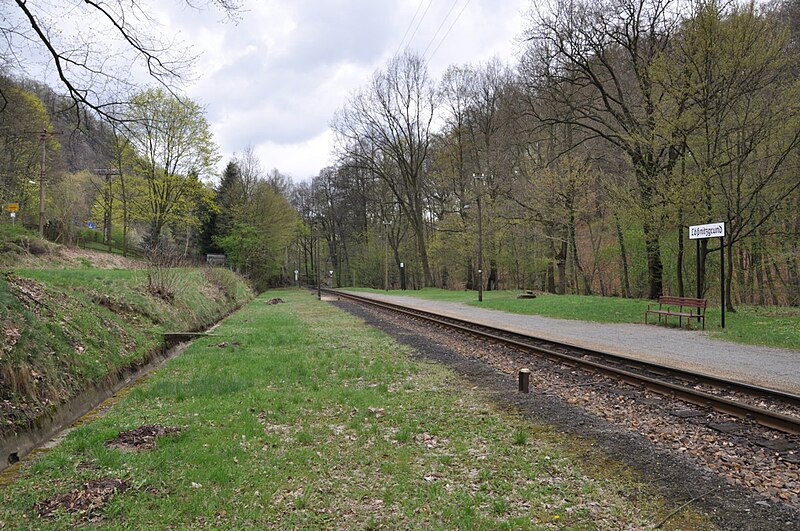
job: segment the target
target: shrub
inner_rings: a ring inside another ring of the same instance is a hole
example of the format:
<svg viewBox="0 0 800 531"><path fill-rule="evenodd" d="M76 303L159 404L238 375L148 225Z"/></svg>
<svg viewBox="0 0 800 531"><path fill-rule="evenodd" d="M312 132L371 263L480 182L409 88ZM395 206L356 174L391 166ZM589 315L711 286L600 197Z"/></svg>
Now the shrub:
<svg viewBox="0 0 800 531"><path fill-rule="evenodd" d="M175 298L185 287L185 282L183 274L179 268L180 264L180 258L173 255L163 249L158 248L151 251L148 255L146 273L146 288L148 292L166 301L172 302Z"/></svg>

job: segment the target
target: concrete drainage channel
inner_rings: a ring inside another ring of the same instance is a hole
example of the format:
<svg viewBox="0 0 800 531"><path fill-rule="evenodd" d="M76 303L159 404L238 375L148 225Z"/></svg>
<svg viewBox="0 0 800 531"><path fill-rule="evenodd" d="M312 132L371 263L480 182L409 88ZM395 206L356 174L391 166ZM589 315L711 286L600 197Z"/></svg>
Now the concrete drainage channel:
<svg viewBox="0 0 800 531"><path fill-rule="evenodd" d="M94 413L95 409L114 399L115 395L134 384L140 379L159 367L168 360L178 355L188 346L190 341L196 337L212 335L207 333L164 333L164 348L154 352L144 365L125 370L112 381L91 386L79 395L60 405L50 412L36 419L34 428L25 431L5 436L0 441L0 472L15 464L38 447L49 446L48 442L54 439L60 440L70 430L72 425L84 417Z"/></svg>

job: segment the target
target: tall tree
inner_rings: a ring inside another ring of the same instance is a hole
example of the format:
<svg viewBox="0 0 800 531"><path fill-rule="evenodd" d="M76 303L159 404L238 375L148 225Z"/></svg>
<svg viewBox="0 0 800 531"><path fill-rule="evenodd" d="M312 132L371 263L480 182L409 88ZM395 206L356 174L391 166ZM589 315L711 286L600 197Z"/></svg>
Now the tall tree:
<svg viewBox="0 0 800 531"><path fill-rule="evenodd" d="M681 21L675 0L557 1L552 10L532 15L532 22L526 34L530 45L523 60L523 71L532 96L538 102L529 109L546 125L570 124L583 133L576 143L599 137L627 155L635 173L638 189L636 198L645 236L648 274L649 297L654 298L661 294L663 287L663 269L659 237L661 206L659 189L667 181L682 151L685 124L680 120L686 106L686 96L671 98L658 78L657 64L671 53L672 41ZM555 107L559 112L550 112Z"/></svg>
<svg viewBox="0 0 800 531"><path fill-rule="evenodd" d="M297 213L286 198L275 191L268 181L261 179L256 184L246 203L237 207L233 219L233 225L225 235L214 238L218 246L223 249L231 264L239 268L251 278L261 290L269 286L289 282L286 257L289 248L297 233L299 222Z"/></svg>
<svg viewBox="0 0 800 531"><path fill-rule="evenodd" d="M697 115L700 126L687 137L687 155L691 180L680 192L689 199L684 209L693 212L701 222L726 221L727 275L725 290L728 310L734 310L731 288L734 271L734 245L746 238L757 235L759 230L800 186L796 176L800 143L800 106L796 103L800 94L793 70L796 60L789 51L788 31L774 20L758 14L754 5L730 6L711 1L701 4L676 41L680 54L676 74L688 79L691 89L690 111ZM708 240L703 240L701 250L699 279L704 280Z"/></svg>
<svg viewBox="0 0 800 531"><path fill-rule="evenodd" d="M427 248L425 219L426 203L426 168L432 133L431 129L435 108L435 93L423 58L407 52L391 59L385 69L376 73L368 87L356 93L334 118L332 126L338 137L339 149L350 163L374 174L386 183L412 226L416 240L417 251L423 270L424 284L430 286L433 282Z"/></svg>
<svg viewBox="0 0 800 531"><path fill-rule="evenodd" d="M212 139L209 126L198 105L190 101L179 101L162 89L150 89L134 97L135 105L129 115L128 136L138 156L138 171L145 180L147 192L142 214L149 225L147 244L152 247L158 244L165 225L181 218L186 211L194 208L193 204L202 194L202 184L196 176L210 176L218 159L217 149Z"/></svg>
<svg viewBox="0 0 800 531"><path fill-rule="evenodd" d="M39 132L52 129L51 119L42 101L33 93L24 89L10 79L0 76L0 88L8 105L5 111L0 113L0 203L13 202L22 203L22 215L34 215L34 203L38 206L38 198L28 181L34 178L38 181L42 159L42 142L46 143L45 148L47 152L52 153L60 148L60 144L54 136L46 134L43 140Z"/></svg>
<svg viewBox="0 0 800 531"><path fill-rule="evenodd" d="M214 197L213 204L205 208L202 214L203 225L201 229L200 238L201 247L205 253L219 253L223 251L214 240L215 237L223 237L229 232L233 225L233 215L238 202L236 198L236 191L241 188L241 174L238 164L232 159L226 166L222 173L219 184L214 190Z"/></svg>

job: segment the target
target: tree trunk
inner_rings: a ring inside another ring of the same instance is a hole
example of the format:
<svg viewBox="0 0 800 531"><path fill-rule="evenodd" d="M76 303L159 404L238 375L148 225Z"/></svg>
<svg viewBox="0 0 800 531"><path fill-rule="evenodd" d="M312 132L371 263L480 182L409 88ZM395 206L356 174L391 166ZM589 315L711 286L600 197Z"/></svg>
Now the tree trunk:
<svg viewBox="0 0 800 531"><path fill-rule="evenodd" d="M739 267L742 272L743 277L741 281L742 287L742 300L748 304L753 304L753 288L752 290L753 276L752 267L750 267L750 251L743 245L740 246L738 254L739 258ZM750 248L752 250L752 243Z"/></svg>
<svg viewBox="0 0 800 531"><path fill-rule="evenodd" d="M487 291L497 290L497 283L498 283L497 279L498 273L497 264L495 260L490 260L490 272L487 283Z"/></svg>
<svg viewBox="0 0 800 531"><path fill-rule="evenodd" d="M732 313L736 312L732 299L732 292L733 266L734 262L733 257L733 244L732 237L726 245L726 265L727 269L724 289L725 289L726 306L726 310Z"/></svg>
<svg viewBox="0 0 800 531"><path fill-rule="evenodd" d="M623 297L630 298L631 294L628 269L626 246L625 244L624 235L616 212L614 215L617 235L620 249L620 261L622 273L622 287Z"/></svg>
<svg viewBox="0 0 800 531"><path fill-rule="evenodd" d="M579 293L579 277L583 284L582 295L592 295L591 285L582 266L578 252L577 245L576 227L575 222L574 215L571 211L570 216L570 223L568 228L569 240L569 246L571 254L571 260L573 264L575 275L575 290L576 294Z"/></svg>
<svg viewBox="0 0 800 531"><path fill-rule="evenodd" d="M548 261L546 273L546 277L545 281L546 287L546 291L549 293L556 293L555 270L555 266L552 260Z"/></svg>
<svg viewBox="0 0 800 531"><path fill-rule="evenodd" d="M772 267L778 265L773 262L775 261L770 256L768 260L764 261L766 262L765 272L767 283L767 287L769 291L771 298L771 303L774 305L781 305L782 303L778 294L777 290L775 288L775 284L772 272Z"/></svg>
<svg viewBox="0 0 800 531"><path fill-rule="evenodd" d="M790 254L787 258L787 265L789 285L787 292L788 299L787 304L791 306L800 306L800 268L798 262L798 255L796 254Z"/></svg>
<svg viewBox="0 0 800 531"><path fill-rule="evenodd" d="M648 274L648 298L652 299L656 299L663 294L663 267L660 255L660 244L658 235L648 220L643 225L645 240L645 246L647 258Z"/></svg>
<svg viewBox="0 0 800 531"><path fill-rule="evenodd" d="M800 193L798 197L794 211L793 229L795 237L790 240L789 247L790 252L787 255L787 266L789 286L787 292L789 306L800 306L800 245L798 242L798 236L800 236Z"/></svg>
<svg viewBox="0 0 800 531"><path fill-rule="evenodd" d="M566 275L567 241L562 241L556 257L558 274L558 286L557 293L562 295L566 293L566 284L567 280Z"/></svg>
<svg viewBox="0 0 800 531"><path fill-rule="evenodd" d="M413 222L415 235L417 240L417 246L423 272L423 287L433 287L433 280L428 257L425 238L424 224L420 218L419 223Z"/></svg>

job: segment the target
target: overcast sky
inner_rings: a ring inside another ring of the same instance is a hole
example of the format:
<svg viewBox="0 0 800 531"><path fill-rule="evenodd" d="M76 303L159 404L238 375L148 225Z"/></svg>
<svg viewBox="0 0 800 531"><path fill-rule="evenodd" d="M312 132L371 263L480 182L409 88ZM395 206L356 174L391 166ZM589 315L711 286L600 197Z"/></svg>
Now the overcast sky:
<svg viewBox="0 0 800 531"><path fill-rule="evenodd" d="M508 62L513 60L516 39L520 36L531 0L247 0L239 24L221 23L219 11L198 12L178 7L178 2L160 2L157 18L162 21L164 32L175 32L196 53L202 54L197 72L198 79L187 88L188 95L204 106L225 163L248 145L252 145L265 170L276 168L296 181L307 180L332 162L333 136L329 128L331 117L353 91L367 83L376 69L383 67L390 57L407 46L428 59L431 76L437 81L448 65L483 62L495 55Z"/></svg>

